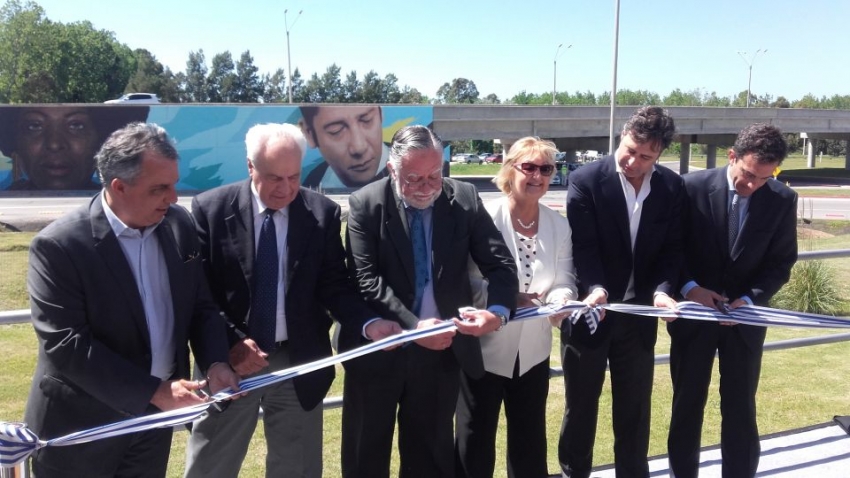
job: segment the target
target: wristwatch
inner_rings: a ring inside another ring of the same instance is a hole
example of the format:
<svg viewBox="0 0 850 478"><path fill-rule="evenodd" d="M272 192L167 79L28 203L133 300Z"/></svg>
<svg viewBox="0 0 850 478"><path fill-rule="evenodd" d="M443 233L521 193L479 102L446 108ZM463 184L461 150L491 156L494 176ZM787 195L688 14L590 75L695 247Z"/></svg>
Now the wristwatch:
<svg viewBox="0 0 850 478"><path fill-rule="evenodd" d="M507 316L503 314L498 312L494 312L494 316L495 314L500 320L500 326L495 330L497 331L501 330L503 328L507 325L508 321L508 317Z"/></svg>

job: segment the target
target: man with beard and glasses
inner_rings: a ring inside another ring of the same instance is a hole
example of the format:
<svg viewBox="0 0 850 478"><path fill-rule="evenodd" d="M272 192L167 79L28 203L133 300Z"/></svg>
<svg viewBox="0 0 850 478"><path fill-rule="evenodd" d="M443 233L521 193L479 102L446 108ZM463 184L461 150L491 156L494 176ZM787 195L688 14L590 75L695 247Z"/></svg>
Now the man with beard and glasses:
<svg viewBox="0 0 850 478"><path fill-rule="evenodd" d="M461 334L449 331L385 353L368 355L346 362L342 425L342 472L344 477L388 478L394 429L398 416L400 477L454 477L453 418L459 390L460 368L473 377L483 377L484 371L478 336L495 331L505 324L515 306L518 283L513 257L472 185L442 177L442 142L430 129L417 125L404 127L394 134L388 166L390 177L374 182L351 195L347 234L348 265L369 305L383 318L398 322L404 329L424 329L451 318ZM473 297L467 265L471 257L489 283L487 309L459 313L458 308L472 305ZM359 329L342 327L340 348L353 348L363 340Z"/></svg>

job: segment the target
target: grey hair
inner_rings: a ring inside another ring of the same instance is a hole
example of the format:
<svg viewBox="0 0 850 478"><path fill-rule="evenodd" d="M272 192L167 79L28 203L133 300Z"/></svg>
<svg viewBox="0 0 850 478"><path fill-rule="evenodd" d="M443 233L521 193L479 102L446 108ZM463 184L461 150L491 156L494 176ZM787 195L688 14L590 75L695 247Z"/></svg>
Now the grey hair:
<svg viewBox="0 0 850 478"><path fill-rule="evenodd" d="M141 171L143 157L146 152L151 152L170 160L177 161L179 156L175 147L164 128L154 123L133 122L109 135L95 156L99 178L104 187L108 188L113 179L118 179L131 184L135 181Z"/></svg>
<svg viewBox="0 0 850 478"><path fill-rule="evenodd" d="M288 138L293 140L299 146L302 162L306 154L307 142L300 128L293 124L283 123L267 123L256 125L250 128L247 133L245 139L247 158L254 165L257 158L262 154L269 142L275 139L283 139Z"/></svg>
<svg viewBox="0 0 850 478"><path fill-rule="evenodd" d="M420 125L409 125L400 129L393 135L390 149L388 162L390 163L395 171L399 171L401 167L401 160L412 151L423 150L434 150L442 154L443 148L442 140L430 128Z"/></svg>

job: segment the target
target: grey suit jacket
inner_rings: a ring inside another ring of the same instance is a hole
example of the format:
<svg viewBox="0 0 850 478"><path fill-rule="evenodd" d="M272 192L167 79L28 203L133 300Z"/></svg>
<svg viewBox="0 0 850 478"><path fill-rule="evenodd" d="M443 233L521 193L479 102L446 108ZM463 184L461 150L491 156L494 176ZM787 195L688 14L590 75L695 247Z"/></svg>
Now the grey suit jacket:
<svg viewBox="0 0 850 478"><path fill-rule="evenodd" d="M293 365L309 362L332 355L329 333L333 318L359 334L367 320L377 317L357 292L345 266L345 255L341 240L340 207L328 198L302 187L297 197L289 206L289 222L286 248L285 299L284 303L289 343L289 352ZM255 245L251 184L249 179L202 193L193 200L192 213L196 219L203 257L213 297L228 319L231 346L239 339L239 333L248 335L248 318L250 313ZM295 389L303 408L310 411L323 400L334 378L334 368L326 368L294 379Z"/></svg>
<svg viewBox="0 0 850 478"><path fill-rule="evenodd" d="M472 305L473 298L467 266L470 256L488 282L488 306L501 305L511 310L515 310L518 287L515 264L511 254L472 185L447 178L443 182L443 190L433 206L432 223L432 273L436 302L442 318L458 317L458 308ZM414 329L419 319L411 310L415 297L415 275L412 248L404 205L395 193L389 177L359 189L349 197L349 215L346 241L350 268L369 304L384 318L397 321L404 329ZM478 377L484 373L478 338L459 334L454 338L452 347L461 365L470 376ZM343 329L340 343L357 340Z"/></svg>
<svg viewBox="0 0 850 478"><path fill-rule="evenodd" d="M103 211L100 193L90 203L52 223L33 240L30 250L28 280L33 324L39 340L38 361L26 409L26 422L43 439L144 414L161 380L150 375L151 357L150 339L141 299L129 265ZM190 374L188 341L201 368L205 370L212 363L227 360L227 344L224 324L210 296L204 276L197 238L191 218L183 208L172 206L155 232L162 248L169 274L174 311L174 333L176 372L173 378L188 378Z"/></svg>

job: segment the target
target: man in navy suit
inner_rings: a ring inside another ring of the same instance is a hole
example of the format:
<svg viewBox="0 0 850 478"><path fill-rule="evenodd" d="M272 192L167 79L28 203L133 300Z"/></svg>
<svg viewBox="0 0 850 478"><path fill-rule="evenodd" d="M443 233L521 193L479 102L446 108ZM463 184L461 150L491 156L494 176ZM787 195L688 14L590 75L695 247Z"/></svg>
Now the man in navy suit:
<svg viewBox="0 0 850 478"><path fill-rule="evenodd" d="M203 257L213 295L230 324L230 362L241 375L264 373L332 356L329 332L334 318L364 339L377 340L402 330L395 322L378 319L359 294L349 276L340 235L340 207L325 196L300 187L301 165L307 142L298 127L290 124L264 124L251 127L246 136L248 179L202 193L193 200L192 211L197 223ZM267 445L266 476L321 478L323 412L321 404L334 378L334 368L326 368L256 391L233 403L224 412L213 411L194 425L187 450L187 477L237 477L262 407ZM275 231L268 237L274 258L265 257L262 237L270 229ZM266 319L270 320L266 327L258 326ZM266 317L259 312L268 308Z"/></svg>
<svg viewBox="0 0 850 478"><path fill-rule="evenodd" d="M796 225L796 193L773 178L773 173L786 156L787 145L779 129L769 124L752 124L740 132L733 148L728 151L729 165L724 168L706 170L685 175L684 241L686 252L686 267L681 294L688 299L716 309L735 308L748 304L765 305L790 277L790 271L797 258ZM668 447L671 469L677 478L698 476L701 428L715 354L719 355L720 382L722 474L724 478L749 478L755 475L759 461L760 449L756 417L756 396L766 329L758 326L679 319L667 324L671 339L671 370L674 392Z"/></svg>
<svg viewBox="0 0 850 478"><path fill-rule="evenodd" d="M672 297L678 280L682 256L681 233L682 180L676 173L655 163L672 140L675 129L673 119L660 107L643 107L635 112L623 128L620 145L615 154L581 168L571 174L567 200L567 215L572 230L573 252L580 296L591 306L612 302L621 302L668 307L676 306ZM566 395L566 407L559 444L559 459L564 476L586 478L590 475L597 422L598 404L605 377L606 366L610 366L612 388L615 465L618 478L649 476L647 459L657 319L607 312L594 333L583 319L572 326L567 320L562 326L562 348Z"/></svg>
<svg viewBox="0 0 850 478"><path fill-rule="evenodd" d="M88 204L52 223L34 238L30 248L28 283L33 323L39 340L38 362L26 408L26 423L44 440L129 418L201 403L203 399L195 393L205 384L190 381L189 346L214 393L227 386L237 387L238 377L227 365L226 328L210 295L202 268L197 235L189 212L176 205L175 186L178 180L177 152L163 129L155 124L133 123L111 134L95 157L103 189ZM33 455L33 472L40 477L165 477L171 442L172 428L160 428L73 446L43 448Z"/></svg>

